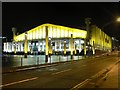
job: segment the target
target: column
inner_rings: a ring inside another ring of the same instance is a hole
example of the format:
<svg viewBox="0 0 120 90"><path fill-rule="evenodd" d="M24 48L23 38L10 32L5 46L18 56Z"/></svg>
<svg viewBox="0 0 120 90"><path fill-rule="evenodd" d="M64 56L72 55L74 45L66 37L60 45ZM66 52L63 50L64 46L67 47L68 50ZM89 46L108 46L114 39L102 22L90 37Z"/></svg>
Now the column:
<svg viewBox="0 0 120 90"><path fill-rule="evenodd" d="M84 40L84 55L86 58L86 37Z"/></svg>
<svg viewBox="0 0 120 90"><path fill-rule="evenodd" d="M71 59L73 59L73 34L71 34L70 45L71 55Z"/></svg>
<svg viewBox="0 0 120 90"><path fill-rule="evenodd" d="M92 50L93 52L93 56L95 53L94 41L93 42Z"/></svg>
<svg viewBox="0 0 120 90"><path fill-rule="evenodd" d="M46 42L46 46L45 57L45 61L47 64L48 60L48 47L49 49L48 44L48 26L46 26L46 37L45 38Z"/></svg>
<svg viewBox="0 0 120 90"><path fill-rule="evenodd" d="M64 55L66 55L66 40L64 40Z"/></svg>
<svg viewBox="0 0 120 90"><path fill-rule="evenodd" d="M61 39L59 42L59 51L61 51Z"/></svg>
<svg viewBox="0 0 120 90"><path fill-rule="evenodd" d="M24 58L27 58L28 46L27 33L25 33L25 37L24 44Z"/></svg>

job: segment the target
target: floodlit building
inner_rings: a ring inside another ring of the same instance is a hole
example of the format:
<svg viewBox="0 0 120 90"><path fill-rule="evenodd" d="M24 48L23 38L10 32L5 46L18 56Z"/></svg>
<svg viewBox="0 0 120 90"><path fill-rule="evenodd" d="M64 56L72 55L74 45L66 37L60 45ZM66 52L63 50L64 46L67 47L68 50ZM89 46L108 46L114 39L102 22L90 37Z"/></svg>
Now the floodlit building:
<svg viewBox="0 0 120 90"><path fill-rule="evenodd" d="M83 50L84 40L85 39L87 35L87 31L85 30L84 30L73 28L58 25L50 24L43 24L39 26L25 32L21 34L17 35L16 34L16 29L14 28L12 28L13 34L13 42L4 42L4 47L3 52L16 52L14 53L20 52L24 52L25 47L27 47L26 50L27 52L32 53L35 51L39 52L45 52L46 43L45 38L46 40L46 28L48 29L48 33L49 41L48 39L49 52L63 52L65 48L66 50L66 52L70 52L71 50L70 42L71 34L73 35L73 45L72 47L73 51L79 50L77 51L81 52ZM99 49L97 50L111 51L112 46L111 42L111 38L101 30L101 29L94 25L92 25L90 29L91 30L91 34L90 43L89 42L90 47L95 49L95 50ZM25 42L25 37L26 35L27 44L26 46ZM64 44L65 43L67 44ZM65 46L67 47L64 47ZM87 49L87 46L86 47Z"/></svg>

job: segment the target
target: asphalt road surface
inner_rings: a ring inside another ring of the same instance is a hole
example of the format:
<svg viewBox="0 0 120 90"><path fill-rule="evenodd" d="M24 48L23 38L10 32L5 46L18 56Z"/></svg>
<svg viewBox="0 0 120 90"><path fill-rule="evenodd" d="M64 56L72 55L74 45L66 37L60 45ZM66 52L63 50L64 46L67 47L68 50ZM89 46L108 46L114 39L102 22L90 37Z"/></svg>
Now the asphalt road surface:
<svg viewBox="0 0 120 90"><path fill-rule="evenodd" d="M119 58L115 55L108 55L110 56L105 56L93 58L85 59L72 62L60 63L58 65L50 67L43 68L39 69L23 71L18 72L8 73L2 75L2 85L0 87L5 88L65 88L70 89L74 87L88 78L94 75L100 71L108 67L112 64L116 62L118 59Z"/></svg>

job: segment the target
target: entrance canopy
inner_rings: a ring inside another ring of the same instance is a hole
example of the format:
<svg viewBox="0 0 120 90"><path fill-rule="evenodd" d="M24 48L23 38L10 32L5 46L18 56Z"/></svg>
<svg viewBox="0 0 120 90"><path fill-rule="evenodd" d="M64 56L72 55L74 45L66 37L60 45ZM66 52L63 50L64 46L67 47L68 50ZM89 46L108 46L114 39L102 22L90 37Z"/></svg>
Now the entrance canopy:
<svg viewBox="0 0 120 90"><path fill-rule="evenodd" d="M84 30L72 28L67 27L63 26L56 25L52 24L44 24L42 25L41 25L32 29L28 31L27 32L27 36L28 40L33 41L31 40L45 39L45 30L47 25L48 29L48 36L52 38L60 38L58 39L63 38L70 38L71 36L71 34L73 34L73 38L86 38L87 32ZM18 35L15 37L15 41L24 41L25 37L25 33L21 33L23 34Z"/></svg>

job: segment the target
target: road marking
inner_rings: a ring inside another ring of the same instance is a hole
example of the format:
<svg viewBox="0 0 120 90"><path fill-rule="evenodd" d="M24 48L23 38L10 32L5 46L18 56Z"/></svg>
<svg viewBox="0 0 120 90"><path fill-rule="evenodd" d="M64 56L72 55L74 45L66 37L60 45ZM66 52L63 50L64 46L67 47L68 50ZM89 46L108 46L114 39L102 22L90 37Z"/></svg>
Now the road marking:
<svg viewBox="0 0 120 90"><path fill-rule="evenodd" d="M52 75L60 74L61 73L66 72L71 70L73 69L66 69L68 70L59 71L61 72L52 73Z"/></svg>
<svg viewBox="0 0 120 90"><path fill-rule="evenodd" d="M25 82L37 79L39 77L36 77L32 78L23 80L10 83L2 85L0 85L0 87L4 87L16 84Z"/></svg>
<svg viewBox="0 0 120 90"><path fill-rule="evenodd" d="M29 69L34 69L39 68L37 67L27 67L29 68L17 69L16 71L29 70L27 69L31 70ZM39 66L40 69L41 68L52 66L52 65L45 65L43 66ZM54 65L58 65L56 64L52 64Z"/></svg>
<svg viewBox="0 0 120 90"><path fill-rule="evenodd" d="M83 86L88 83L91 79L87 79L82 82L78 84L69 90L75 90Z"/></svg>

